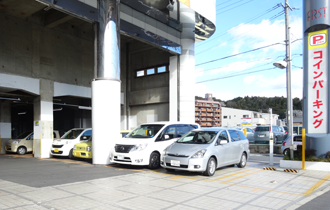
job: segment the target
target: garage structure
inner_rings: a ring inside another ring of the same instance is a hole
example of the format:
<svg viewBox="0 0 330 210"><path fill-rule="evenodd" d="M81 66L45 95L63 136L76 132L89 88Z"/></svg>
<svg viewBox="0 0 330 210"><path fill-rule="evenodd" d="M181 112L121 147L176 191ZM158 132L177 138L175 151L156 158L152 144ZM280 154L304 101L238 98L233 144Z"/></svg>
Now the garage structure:
<svg viewBox="0 0 330 210"><path fill-rule="evenodd" d="M1 153L3 153L6 141L24 131L31 130L35 131L35 157L47 158L52 141L52 130L59 130L61 135L66 131L74 127L93 127L93 163L98 164L109 164L109 152L121 129L130 130L142 123L167 120L194 122L194 95L190 88L194 85L194 43L208 39L215 31L215 0L202 1L194 0L160 0L156 1L144 0L135 1L125 0L119 1L111 0L0 0L0 117Z"/></svg>

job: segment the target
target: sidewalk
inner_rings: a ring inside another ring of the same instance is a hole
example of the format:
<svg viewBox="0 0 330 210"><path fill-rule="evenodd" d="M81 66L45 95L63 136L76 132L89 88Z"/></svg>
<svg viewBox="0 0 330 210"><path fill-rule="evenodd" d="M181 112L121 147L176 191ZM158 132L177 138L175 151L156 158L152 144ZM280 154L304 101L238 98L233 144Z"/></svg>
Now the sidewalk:
<svg viewBox="0 0 330 210"><path fill-rule="evenodd" d="M188 209L287 209L293 209L304 203L304 199L310 198L329 185L329 173L317 171L301 171L297 174L273 171L263 171L264 164L249 162L246 168L229 167L218 169L213 177L206 177L196 173L181 172L169 173L162 169L156 171L124 168L118 165L112 165L104 168L107 170L135 172L108 177L43 187L34 187L3 180L0 172L0 209L108 209ZM25 173L16 168L12 173ZM52 174L46 174L45 179L52 179ZM79 173L79 167L76 172Z"/></svg>

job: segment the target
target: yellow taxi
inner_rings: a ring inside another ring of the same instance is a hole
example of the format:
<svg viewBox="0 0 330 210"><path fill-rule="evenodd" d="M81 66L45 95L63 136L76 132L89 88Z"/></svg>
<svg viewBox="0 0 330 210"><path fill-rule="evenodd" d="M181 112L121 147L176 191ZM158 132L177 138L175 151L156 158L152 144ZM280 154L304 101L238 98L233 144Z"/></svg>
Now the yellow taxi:
<svg viewBox="0 0 330 210"><path fill-rule="evenodd" d="M92 157L92 137L90 137L90 139L85 142L79 143L74 145L73 152L73 156L77 158L84 158L91 159ZM127 130L121 130L120 133L120 138L123 138L131 131Z"/></svg>

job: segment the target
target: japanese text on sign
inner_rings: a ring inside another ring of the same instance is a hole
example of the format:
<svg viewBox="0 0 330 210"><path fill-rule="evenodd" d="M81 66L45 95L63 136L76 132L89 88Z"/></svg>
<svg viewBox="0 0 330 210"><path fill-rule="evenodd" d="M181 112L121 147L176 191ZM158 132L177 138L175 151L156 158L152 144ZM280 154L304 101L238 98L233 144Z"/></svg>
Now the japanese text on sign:
<svg viewBox="0 0 330 210"><path fill-rule="evenodd" d="M327 50L328 42L328 35L327 30L320 31L309 33L308 42L309 42L308 47L309 64L308 69L308 105L309 109L308 118L308 125L309 133L327 133L327 125L328 121L327 114L328 105L327 98L328 92L327 94L328 85L327 80L328 70L328 48Z"/></svg>

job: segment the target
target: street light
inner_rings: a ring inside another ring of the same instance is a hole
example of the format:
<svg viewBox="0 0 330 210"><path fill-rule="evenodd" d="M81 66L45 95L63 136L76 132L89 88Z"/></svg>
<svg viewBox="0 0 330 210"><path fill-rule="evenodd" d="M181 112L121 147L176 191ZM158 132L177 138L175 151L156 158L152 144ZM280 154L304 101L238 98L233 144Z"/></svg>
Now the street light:
<svg viewBox="0 0 330 210"><path fill-rule="evenodd" d="M286 77L287 83L287 122L288 132L288 136L290 136L291 143L290 152L290 156L292 160L294 158L293 153L293 121L292 116L293 111L292 104L291 85L291 64L290 59L288 59L288 63L286 60L280 61L273 63L274 66L279 68L282 69L287 69ZM287 57L291 57L290 55Z"/></svg>

